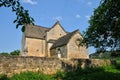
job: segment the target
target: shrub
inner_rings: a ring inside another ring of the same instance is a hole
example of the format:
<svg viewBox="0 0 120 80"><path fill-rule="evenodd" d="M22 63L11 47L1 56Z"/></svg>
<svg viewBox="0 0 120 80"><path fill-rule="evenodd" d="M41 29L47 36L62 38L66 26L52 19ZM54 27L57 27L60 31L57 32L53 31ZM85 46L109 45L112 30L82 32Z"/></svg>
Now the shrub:
<svg viewBox="0 0 120 80"><path fill-rule="evenodd" d="M19 50L15 50L11 52L10 51L10 55L19 55L20 53L20 51Z"/></svg>
<svg viewBox="0 0 120 80"><path fill-rule="evenodd" d="M65 73L60 71L59 69L58 72L52 77L58 80L60 80L60 79L65 77Z"/></svg>
<svg viewBox="0 0 120 80"><path fill-rule="evenodd" d="M10 54L6 52L2 52L1 54L0 52L0 55L7 56Z"/></svg>

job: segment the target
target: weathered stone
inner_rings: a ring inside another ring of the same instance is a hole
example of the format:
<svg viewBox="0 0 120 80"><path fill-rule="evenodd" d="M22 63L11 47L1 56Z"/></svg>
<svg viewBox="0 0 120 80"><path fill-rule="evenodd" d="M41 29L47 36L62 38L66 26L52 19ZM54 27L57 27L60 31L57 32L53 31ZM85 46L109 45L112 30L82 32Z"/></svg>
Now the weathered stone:
<svg viewBox="0 0 120 80"><path fill-rule="evenodd" d="M80 45L80 41L84 39L83 38L79 31L80 30L76 30L72 32L68 32L64 30L64 29L59 22L56 22L51 28L41 27L43 26L31 25L25 25L26 29L25 28L25 32L23 32L22 41L21 55L22 56L29 56L44 57L48 57L65 58L83 58L88 59L89 57L88 53L88 49L84 46L82 46Z"/></svg>
<svg viewBox="0 0 120 80"><path fill-rule="evenodd" d="M53 58L49 58L33 57L22 57L18 56L20 57L15 56L17 57L11 56L0 56L0 74L7 74L5 75L11 76L13 74L27 71L40 72L47 74L55 74L58 70L65 71L72 71L77 69L77 67L83 67L81 68L92 67L97 67L102 66L109 65L111 64L110 60L106 60L94 59L68 59L70 60L64 59Z"/></svg>

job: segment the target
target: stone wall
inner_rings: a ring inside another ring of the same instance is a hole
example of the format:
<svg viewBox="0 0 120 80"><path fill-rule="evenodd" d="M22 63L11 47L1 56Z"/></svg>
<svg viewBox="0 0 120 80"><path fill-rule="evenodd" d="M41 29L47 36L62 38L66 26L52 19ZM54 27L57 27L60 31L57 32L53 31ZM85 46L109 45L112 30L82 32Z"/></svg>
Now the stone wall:
<svg viewBox="0 0 120 80"><path fill-rule="evenodd" d="M46 49L46 47L45 43L46 45L45 40L39 39L30 38L26 38L26 44L28 52L27 51L27 56L32 56L45 57L46 55L46 51L45 53Z"/></svg>
<svg viewBox="0 0 120 80"><path fill-rule="evenodd" d="M68 43L67 46L67 52L68 56L66 57L71 58L83 58L88 59L89 57L88 53L88 49L87 48L83 46L79 46L79 42L77 45L76 41L80 39L81 41L82 37L79 32L76 32L71 38Z"/></svg>
<svg viewBox="0 0 120 80"><path fill-rule="evenodd" d="M10 75L14 73L18 73L26 71L33 71L42 72L46 74L51 74L55 73L58 69L61 69L61 61L55 58L47 58L33 57L22 57L8 56L0 56L0 74L5 74Z"/></svg>
<svg viewBox="0 0 120 80"><path fill-rule="evenodd" d="M61 24L55 24L47 33L46 39L47 41L52 40L56 40L61 37L65 35L66 35L66 33L62 28L60 25Z"/></svg>
<svg viewBox="0 0 120 80"><path fill-rule="evenodd" d="M95 60L85 59L73 59L69 60L54 58L46 58L40 57L42 58L38 57L28 57L12 56L0 56L0 74L7 74L5 75L11 76L13 74L27 71L40 72L47 74L53 74L57 72L58 70L67 71L75 70L78 67L84 67L82 68L89 67L94 67L106 65L110 65L111 64L110 60L103 60L95 59L97 60L93 59Z"/></svg>

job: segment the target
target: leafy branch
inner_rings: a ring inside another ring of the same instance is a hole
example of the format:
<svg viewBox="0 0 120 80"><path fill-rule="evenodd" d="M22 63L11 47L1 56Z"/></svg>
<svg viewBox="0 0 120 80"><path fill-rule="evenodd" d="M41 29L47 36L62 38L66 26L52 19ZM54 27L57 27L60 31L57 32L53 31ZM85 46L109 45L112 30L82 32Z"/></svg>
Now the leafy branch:
<svg viewBox="0 0 120 80"><path fill-rule="evenodd" d="M15 20L14 19L13 23L16 23L16 28L18 28L19 26L23 26L22 27L21 31L24 32L25 30L25 24L34 24L34 19L33 18L29 16L28 10L25 10L23 6L21 6L20 1L21 0L0 0L0 7L10 7L12 10L12 12L15 12L16 16L17 16Z"/></svg>

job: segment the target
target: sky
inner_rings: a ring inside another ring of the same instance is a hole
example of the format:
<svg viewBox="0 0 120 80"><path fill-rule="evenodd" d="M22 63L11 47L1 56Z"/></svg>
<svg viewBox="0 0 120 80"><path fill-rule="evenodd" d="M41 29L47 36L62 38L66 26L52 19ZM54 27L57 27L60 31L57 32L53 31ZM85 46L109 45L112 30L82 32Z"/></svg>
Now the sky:
<svg viewBox="0 0 120 80"><path fill-rule="evenodd" d="M58 20L62 26L66 31L71 32L77 29L79 29L81 33L87 29L89 25L88 21L89 21L91 15L93 15L94 9L98 7L100 3L100 0L19 0L21 1L21 5L26 9L30 11L29 12L30 16L34 18L35 22L36 25L45 26L43 27L48 27L48 28L55 24L56 21ZM15 24L12 22L16 19L16 15L11 10L11 8L8 8L0 7L0 52L10 52L16 50L20 50L21 48L21 43L22 35L21 28L20 26L17 30L16 28L16 24ZM89 48L89 53L92 53L96 50L93 48Z"/></svg>

